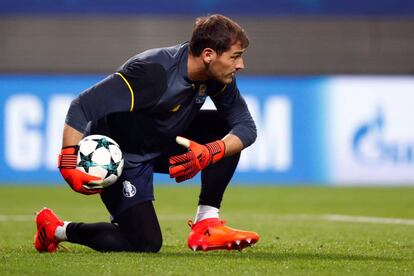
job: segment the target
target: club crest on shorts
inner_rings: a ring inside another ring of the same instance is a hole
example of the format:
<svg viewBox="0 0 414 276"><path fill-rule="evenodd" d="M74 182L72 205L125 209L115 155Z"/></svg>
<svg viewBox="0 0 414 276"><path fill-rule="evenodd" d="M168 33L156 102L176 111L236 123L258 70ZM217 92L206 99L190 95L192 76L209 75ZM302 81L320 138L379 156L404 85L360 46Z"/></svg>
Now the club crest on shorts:
<svg viewBox="0 0 414 276"><path fill-rule="evenodd" d="M123 192L124 196L129 198L134 196L136 194L136 190L135 186L131 184L132 183L128 181L124 181L123 184Z"/></svg>
<svg viewBox="0 0 414 276"><path fill-rule="evenodd" d="M197 104L201 104L204 103L207 97L206 90L207 92L207 86L204 84L200 84L197 97L196 98L196 102Z"/></svg>

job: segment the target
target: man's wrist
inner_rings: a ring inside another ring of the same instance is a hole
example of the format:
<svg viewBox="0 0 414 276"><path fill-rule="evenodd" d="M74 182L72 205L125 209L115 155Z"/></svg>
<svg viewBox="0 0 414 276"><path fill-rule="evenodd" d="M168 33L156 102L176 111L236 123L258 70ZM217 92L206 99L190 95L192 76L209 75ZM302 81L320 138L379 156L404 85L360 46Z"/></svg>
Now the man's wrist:
<svg viewBox="0 0 414 276"><path fill-rule="evenodd" d="M59 156L58 168L61 169L75 169L77 164L77 155L79 147L78 145L75 145L71 146L63 147Z"/></svg>

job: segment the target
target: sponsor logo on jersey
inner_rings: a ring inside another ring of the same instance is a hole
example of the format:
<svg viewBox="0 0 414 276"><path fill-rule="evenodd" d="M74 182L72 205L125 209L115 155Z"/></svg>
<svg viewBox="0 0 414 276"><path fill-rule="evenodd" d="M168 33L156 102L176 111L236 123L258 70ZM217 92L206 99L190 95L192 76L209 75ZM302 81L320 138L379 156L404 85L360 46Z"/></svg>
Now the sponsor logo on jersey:
<svg viewBox="0 0 414 276"><path fill-rule="evenodd" d="M123 184L123 192L124 196L129 198L134 196L136 194L136 190L135 186L131 184L132 183L128 181L124 181Z"/></svg>

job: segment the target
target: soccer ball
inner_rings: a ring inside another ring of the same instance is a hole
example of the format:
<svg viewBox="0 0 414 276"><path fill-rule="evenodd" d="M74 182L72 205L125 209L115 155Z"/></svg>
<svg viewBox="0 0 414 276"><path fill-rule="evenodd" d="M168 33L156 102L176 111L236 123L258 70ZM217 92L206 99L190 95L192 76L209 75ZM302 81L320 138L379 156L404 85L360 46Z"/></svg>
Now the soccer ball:
<svg viewBox="0 0 414 276"><path fill-rule="evenodd" d="M90 175L102 178L104 180L97 185L90 182L91 188L100 186L105 188L115 183L118 178L121 174L124 166L124 161L120 147L113 139L103 135L91 135L83 138L79 143L79 148L77 158L77 169Z"/></svg>

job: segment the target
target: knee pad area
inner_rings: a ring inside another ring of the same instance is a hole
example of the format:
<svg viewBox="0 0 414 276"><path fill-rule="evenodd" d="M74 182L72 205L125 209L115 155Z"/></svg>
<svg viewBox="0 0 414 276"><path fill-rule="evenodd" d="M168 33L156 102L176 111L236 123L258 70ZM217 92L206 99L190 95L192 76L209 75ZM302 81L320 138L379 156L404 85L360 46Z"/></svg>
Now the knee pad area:
<svg viewBox="0 0 414 276"><path fill-rule="evenodd" d="M132 243L133 247L133 251L138 252L149 252L154 253L159 252L162 246L163 241L161 235L157 236L145 237L139 236L135 237L133 241L129 241Z"/></svg>

